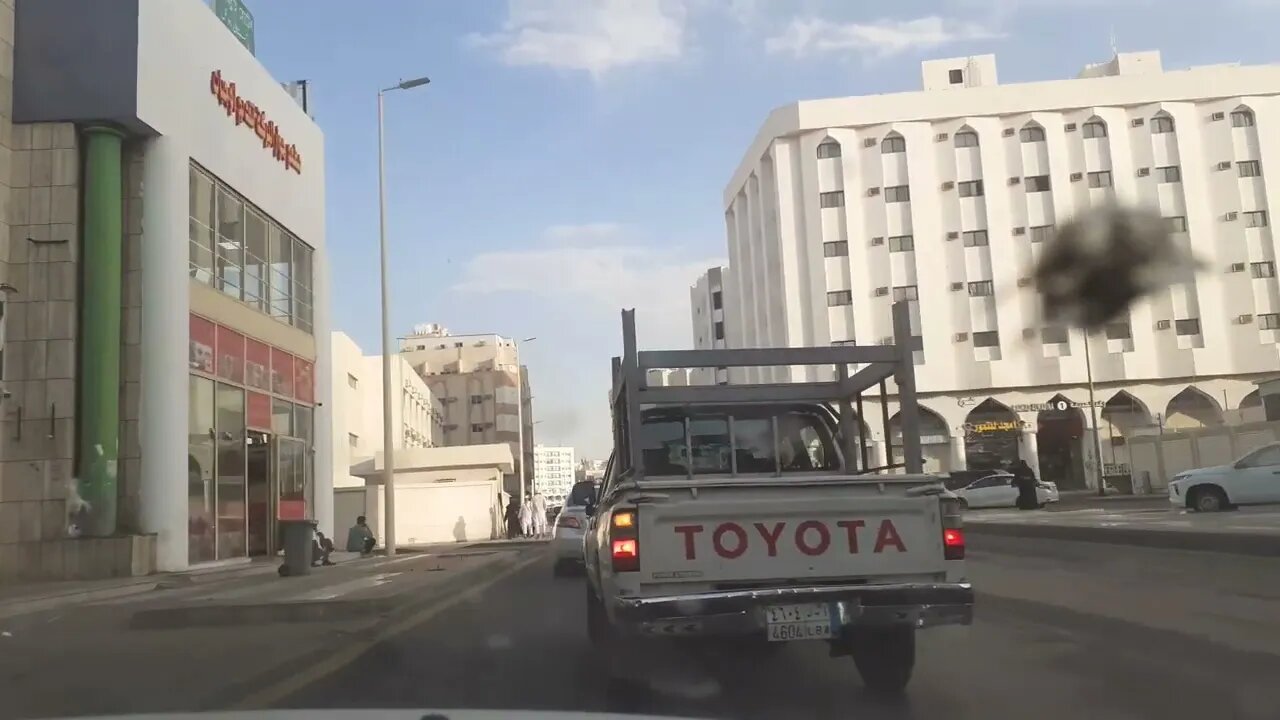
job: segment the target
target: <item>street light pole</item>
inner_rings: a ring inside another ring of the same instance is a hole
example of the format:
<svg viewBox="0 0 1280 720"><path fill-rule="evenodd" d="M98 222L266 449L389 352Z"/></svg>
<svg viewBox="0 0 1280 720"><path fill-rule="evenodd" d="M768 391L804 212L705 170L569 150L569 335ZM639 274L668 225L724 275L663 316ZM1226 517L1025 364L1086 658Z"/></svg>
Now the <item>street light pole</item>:
<svg viewBox="0 0 1280 720"><path fill-rule="evenodd" d="M384 513L383 524L385 552L390 557L396 556L394 465L394 456L391 336L389 313L389 270L386 219L384 103L384 93L394 90L406 90L424 85L430 82L428 78L423 77L402 82L392 87L380 90L377 97L378 119L378 166L380 245L380 258L382 367L383 443L384 463L383 474L384 496Z"/></svg>
<svg viewBox="0 0 1280 720"><path fill-rule="evenodd" d="M1095 467L1098 496L1105 496L1104 472L1095 395L1094 381L1092 372L1089 334L1089 330L1084 330L1084 350L1086 357L1086 366L1089 408L1092 427L1093 449L1095 456Z"/></svg>
<svg viewBox="0 0 1280 720"><path fill-rule="evenodd" d="M517 407L518 441L517 461L519 481L519 502L523 504L526 493L526 467L524 447L524 436L523 407L524 403L523 388L525 376L523 364L519 356L519 345L517 345ZM522 343L528 343L537 340L536 336L523 339Z"/></svg>

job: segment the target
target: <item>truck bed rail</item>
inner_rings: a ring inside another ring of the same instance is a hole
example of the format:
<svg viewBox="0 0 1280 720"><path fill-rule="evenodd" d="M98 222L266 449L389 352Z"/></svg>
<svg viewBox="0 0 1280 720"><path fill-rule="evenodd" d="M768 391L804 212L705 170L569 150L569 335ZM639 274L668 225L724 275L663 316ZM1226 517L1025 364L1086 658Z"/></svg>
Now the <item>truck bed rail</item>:
<svg viewBox="0 0 1280 720"><path fill-rule="evenodd" d="M622 310L623 355L613 358L613 383L610 396L613 418L615 457L621 464L622 474L634 480L645 479L642 449L634 437L642 422L642 406L678 406L747 403L832 403L838 405L845 475L857 475L869 469L869 448L862 419L863 392L878 385L883 423L887 433L889 423L887 379L896 381L904 458L903 466L909 476L921 473L922 463L908 302L898 302L891 306L895 343L891 345L653 351L638 351L634 310ZM648 387L646 379L648 369L688 368L773 367L779 366L834 366L836 382L827 382ZM889 457L892 461L892 441L886 436ZM789 476L791 481L802 481L801 476ZM856 438L849 430L857 426Z"/></svg>

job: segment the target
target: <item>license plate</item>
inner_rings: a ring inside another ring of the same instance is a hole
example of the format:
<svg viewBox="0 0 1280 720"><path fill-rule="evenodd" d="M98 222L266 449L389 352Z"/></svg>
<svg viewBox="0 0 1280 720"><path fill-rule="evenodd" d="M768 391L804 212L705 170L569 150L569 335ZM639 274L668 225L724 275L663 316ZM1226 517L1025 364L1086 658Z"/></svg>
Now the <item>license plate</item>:
<svg viewBox="0 0 1280 720"><path fill-rule="evenodd" d="M833 626L833 614L831 605L823 603L810 603L808 604L769 606L765 608L765 617L767 625L767 640L778 642L804 640L830 639L836 636Z"/></svg>

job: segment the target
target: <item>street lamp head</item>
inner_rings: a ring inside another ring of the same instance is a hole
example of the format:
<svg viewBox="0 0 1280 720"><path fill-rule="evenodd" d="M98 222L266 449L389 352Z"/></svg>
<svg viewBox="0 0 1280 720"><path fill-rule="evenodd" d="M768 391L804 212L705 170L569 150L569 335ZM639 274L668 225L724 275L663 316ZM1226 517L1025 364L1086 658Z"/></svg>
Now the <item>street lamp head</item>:
<svg viewBox="0 0 1280 720"><path fill-rule="evenodd" d="M430 79L424 76L418 78L402 81L395 87L401 90L406 90L425 85L430 83Z"/></svg>

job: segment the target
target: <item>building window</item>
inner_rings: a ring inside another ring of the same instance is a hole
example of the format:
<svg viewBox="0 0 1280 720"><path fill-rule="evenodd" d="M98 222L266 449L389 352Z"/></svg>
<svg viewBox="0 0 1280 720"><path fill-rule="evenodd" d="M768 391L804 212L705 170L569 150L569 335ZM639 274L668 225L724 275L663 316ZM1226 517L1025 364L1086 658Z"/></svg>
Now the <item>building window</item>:
<svg viewBox="0 0 1280 720"><path fill-rule="evenodd" d="M898 186L891 186L884 189L885 198L887 203L893 203L910 202L909 186L904 185Z"/></svg>
<svg viewBox="0 0 1280 720"><path fill-rule="evenodd" d="M1168 232L1173 233L1183 233L1187 232L1187 224L1185 216L1174 216L1164 218L1167 225Z"/></svg>
<svg viewBox="0 0 1280 720"><path fill-rule="evenodd" d="M1106 125L1099 121L1087 121L1082 128L1082 134L1084 138L1105 138L1107 135Z"/></svg>
<svg viewBox="0 0 1280 720"><path fill-rule="evenodd" d="M893 288L893 298L894 302L905 301L913 301L918 300L918 289L916 285L910 285L906 286L898 286Z"/></svg>
<svg viewBox="0 0 1280 720"><path fill-rule="evenodd" d="M998 331L982 331L972 333L972 338L974 347L999 347L999 338Z"/></svg>
<svg viewBox="0 0 1280 720"><path fill-rule="evenodd" d="M189 273L193 280L210 286L262 312L311 333L313 323L313 249L283 229L229 188L193 164L189 172Z"/></svg>
<svg viewBox="0 0 1280 720"><path fill-rule="evenodd" d="M830 258L833 257L843 257L848 256L848 241L833 241L824 243L824 257Z"/></svg>
<svg viewBox="0 0 1280 720"><path fill-rule="evenodd" d="M842 154L841 145L834 140L828 139L819 144L817 148L817 159L824 159L839 158Z"/></svg>
<svg viewBox="0 0 1280 720"><path fill-rule="evenodd" d="M1265 227L1269 225L1267 211L1248 211L1243 213L1245 222L1245 228L1251 228Z"/></svg>
<svg viewBox="0 0 1280 720"><path fill-rule="evenodd" d="M848 290L834 291L827 293L828 307L850 306L852 303L852 292Z"/></svg>
<svg viewBox="0 0 1280 720"><path fill-rule="evenodd" d="M1020 139L1022 143L1042 142L1046 139L1044 129L1038 126L1028 126L1020 129Z"/></svg>
<svg viewBox="0 0 1280 720"><path fill-rule="evenodd" d="M714 334L714 339L721 340L725 337L724 321L716 321L713 326Z"/></svg>
<svg viewBox="0 0 1280 720"><path fill-rule="evenodd" d="M352 374L348 373L347 380L348 386L353 389L358 389L359 385L359 380Z"/></svg>
<svg viewBox="0 0 1280 720"><path fill-rule="evenodd" d="M1049 176L1045 175L1027 176L1024 181L1026 192L1031 193L1050 191L1051 187Z"/></svg>
<svg viewBox="0 0 1280 720"><path fill-rule="evenodd" d="M358 435L349 432L348 437L349 447L353 449L357 448L359 441Z"/></svg>
<svg viewBox="0 0 1280 720"><path fill-rule="evenodd" d="M1255 119L1253 113L1248 110L1236 110L1231 113L1231 122L1233 127L1253 127L1255 124Z"/></svg>
<svg viewBox="0 0 1280 720"><path fill-rule="evenodd" d="M976 132L966 130L957 133L954 137L954 144L956 148L969 147L979 147L979 139Z"/></svg>
<svg viewBox="0 0 1280 720"><path fill-rule="evenodd" d="M906 149L905 139L898 135L890 135L883 140L881 144L882 154L904 153Z"/></svg>
<svg viewBox="0 0 1280 720"><path fill-rule="evenodd" d="M484 430L484 426L481 424L471 424L471 433L482 433Z"/></svg>
<svg viewBox="0 0 1280 720"><path fill-rule="evenodd" d="M1251 262L1251 273L1252 277L1258 279L1275 277L1275 265L1273 261Z"/></svg>
<svg viewBox="0 0 1280 720"><path fill-rule="evenodd" d="M1118 340L1131 339L1131 327L1127 321L1125 322L1111 323L1106 325L1105 329L1105 333L1108 340Z"/></svg>
<svg viewBox="0 0 1280 720"><path fill-rule="evenodd" d="M976 180L958 182L958 193L960 197L976 197L984 195L984 187L982 179Z"/></svg>
<svg viewBox="0 0 1280 720"><path fill-rule="evenodd" d="M844 191L831 191L829 192L824 192L820 194L820 208L830 208L843 207L845 203Z"/></svg>
<svg viewBox="0 0 1280 720"><path fill-rule="evenodd" d="M1174 121L1170 116L1161 115L1152 118L1150 127L1152 134L1158 134L1171 133L1175 131Z"/></svg>
<svg viewBox="0 0 1280 720"><path fill-rule="evenodd" d="M1280 329L1280 313L1270 313L1266 314L1262 314L1257 317L1260 329L1265 330L1275 330Z"/></svg>
<svg viewBox="0 0 1280 720"><path fill-rule="evenodd" d="M1180 336L1186 336L1197 335L1201 332L1199 319L1181 319L1175 321L1175 326L1176 334Z"/></svg>
<svg viewBox="0 0 1280 720"><path fill-rule="evenodd" d="M902 235L900 236L892 236L888 238L889 248L890 252L903 252L914 251L914 240L912 235Z"/></svg>
<svg viewBox="0 0 1280 720"><path fill-rule="evenodd" d="M1257 160L1249 160L1237 162L1238 176L1242 178L1249 177L1257 177L1261 176L1260 162Z"/></svg>
<svg viewBox="0 0 1280 720"><path fill-rule="evenodd" d="M964 80L963 71L962 69L952 69L948 71L949 83L953 85L963 84Z"/></svg>
<svg viewBox="0 0 1280 720"><path fill-rule="evenodd" d="M478 395L474 394L470 396L470 405L482 405L484 400L483 395Z"/></svg>
<svg viewBox="0 0 1280 720"><path fill-rule="evenodd" d="M1112 186L1112 173L1109 171L1088 172L1088 186L1091 188L1107 188Z"/></svg>
<svg viewBox="0 0 1280 720"><path fill-rule="evenodd" d="M1031 243L1037 243L1045 242L1052 238L1055 227L1054 225L1044 225L1030 227L1028 233Z"/></svg>
<svg viewBox="0 0 1280 720"><path fill-rule="evenodd" d="M712 295L712 305L714 310L722 309L723 305L722 291L715 291Z"/></svg>
<svg viewBox="0 0 1280 720"><path fill-rule="evenodd" d="M968 292L969 296L974 297L992 296L994 294L993 289L993 281L989 280L983 281L975 281L968 283Z"/></svg>
<svg viewBox="0 0 1280 720"><path fill-rule="evenodd" d="M1180 166L1165 166L1155 168L1155 176L1158 183L1172 183L1181 181Z"/></svg>
<svg viewBox="0 0 1280 720"><path fill-rule="evenodd" d="M1041 334L1043 344L1060 344L1069 342L1068 329L1063 326L1049 326L1042 329Z"/></svg>
<svg viewBox="0 0 1280 720"><path fill-rule="evenodd" d="M972 231L966 231L962 233L963 243L964 247L980 247L989 245L989 239L987 230L974 230Z"/></svg>

